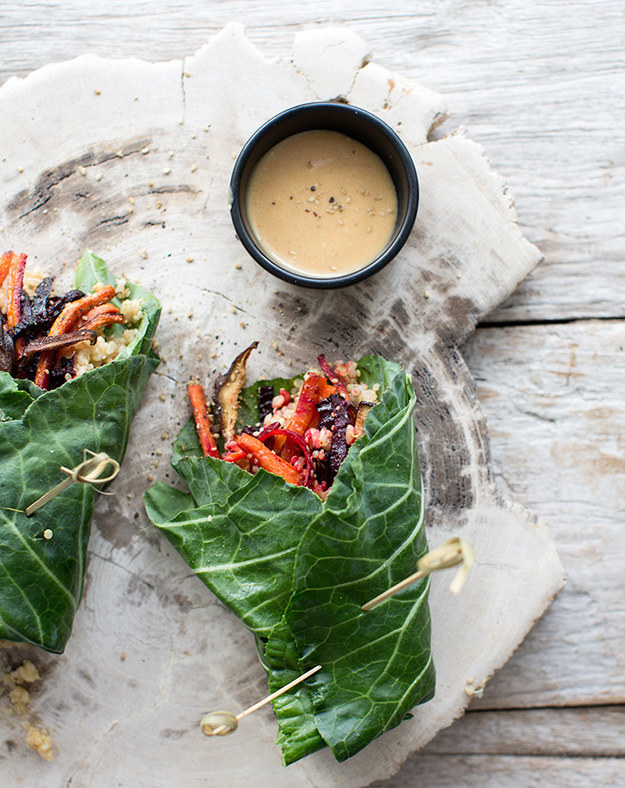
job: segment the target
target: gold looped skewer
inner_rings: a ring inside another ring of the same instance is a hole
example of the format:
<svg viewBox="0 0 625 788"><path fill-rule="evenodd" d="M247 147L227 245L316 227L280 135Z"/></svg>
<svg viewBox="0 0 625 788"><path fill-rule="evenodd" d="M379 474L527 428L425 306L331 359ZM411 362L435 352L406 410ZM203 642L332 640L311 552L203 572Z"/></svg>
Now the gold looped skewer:
<svg viewBox="0 0 625 788"><path fill-rule="evenodd" d="M118 474L120 467L119 463L104 452L95 453L85 448L83 454L83 461L70 470L64 466L60 466L60 471L68 477L27 507L25 511L26 516L30 516L36 511L72 484L76 483L93 484L102 484L112 481ZM112 469L107 475L103 475L109 465Z"/></svg>
<svg viewBox="0 0 625 788"><path fill-rule="evenodd" d="M409 585L424 577L437 571L460 566L450 586L450 591L455 594L459 593L474 562L473 549L462 539L455 537L426 554L417 563L418 571L362 606L362 610L366 612ZM237 715L223 710L212 712L204 716L200 723L203 733L208 736L218 735L223 736L232 733L237 729L239 721L308 678L322 668L318 665Z"/></svg>
<svg viewBox="0 0 625 788"><path fill-rule="evenodd" d="M456 574L450 586L450 591L455 594L459 593L474 562L474 555L471 547L462 539L455 537L426 554L417 563L418 571L382 593L362 606L362 610L366 612L415 582L434 572L458 566L461 568Z"/></svg>
<svg viewBox="0 0 625 788"><path fill-rule="evenodd" d="M202 731L208 736L230 734L236 730L241 719L247 716L308 678L321 669L322 665L317 665L292 681L242 712L236 715L226 711L211 712L204 717L201 722Z"/></svg>

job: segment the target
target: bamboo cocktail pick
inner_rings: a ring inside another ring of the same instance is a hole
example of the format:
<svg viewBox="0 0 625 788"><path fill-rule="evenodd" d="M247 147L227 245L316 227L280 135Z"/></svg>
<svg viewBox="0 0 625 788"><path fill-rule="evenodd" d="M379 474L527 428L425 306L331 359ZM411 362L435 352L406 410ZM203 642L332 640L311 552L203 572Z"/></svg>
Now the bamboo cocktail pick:
<svg viewBox="0 0 625 788"><path fill-rule="evenodd" d="M118 474L120 467L119 463L104 452L95 453L85 448L83 454L83 461L72 469L61 466L60 470L68 477L27 507L25 511L26 516L30 516L49 501L74 483L102 484L113 480ZM109 465L112 469L107 476L102 475ZM86 455L90 455L89 460Z"/></svg>
<svg viewBox="0 0 625 788"><path fill-rule="evenodd" d="M437 571L460 566L450 586L450 591L455 594L459 593L474 562L474 556L472 548L460 538L455 537L431 551L418 560L419 570L362 606L363 612L367 612L413 583ZM317 665L276 691L236 715L227 711L216 711L205 715L200 724L203 733L208 736L221 735L228 735L237 729L239 721L307 679L321 669L322 665Z"/></svg>
<svg viewBox="0 0 625 788"><path fill-rule="evenodd" d="M455 594L459 593L465 582L474 560L472 548L460 538L455 537L426 554L417 563L418 571L379 595L362 606L362 610L366 612L413 583L434 572L460 565L460 569L454 578L450 586L450 591Z"/></svg>

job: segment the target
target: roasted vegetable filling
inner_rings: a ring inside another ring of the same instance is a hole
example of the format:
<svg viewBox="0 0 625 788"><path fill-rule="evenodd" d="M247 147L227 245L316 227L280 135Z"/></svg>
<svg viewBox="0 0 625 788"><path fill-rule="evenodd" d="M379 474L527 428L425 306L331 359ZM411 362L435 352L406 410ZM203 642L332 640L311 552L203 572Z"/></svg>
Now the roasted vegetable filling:
<svg viewBox="0 0 625 788"><path fill-rule="evenodd" d="M115 336L107 336L107 331L111 325L132 323L140 315L140 305L123 302L121 309L112 302L116 297L116 288L109 284L98 286L89 294L75 288L60 296L52 293L54 277L43 277L26 272L27 255L7 252L0 256L0 369L19 379L29 379L42 389L54 389L73 377L113 359L135 334L131 328Z"/></svg>
<svg viewBox="0 0 625 788"><path fill-rule="evenodd" d="M235 359L227 374L217 380L214 409L217 418L213 419L203 388L195 382L188 386L197 432L204 454L233 463L253 474L260 468L280 476L292 484L308 487L324 499L352 444L362 433L367 412L377 400L377 383L371 390L358 382L358 371L355 362L329 364L323 355L317 356L318 368L308 370L303 376L276 390L273 385L260 385L256 388L258 421L254 424L239 424L239 399L246 382L246 364L251 352L258 344L253 343Z"/></svg>

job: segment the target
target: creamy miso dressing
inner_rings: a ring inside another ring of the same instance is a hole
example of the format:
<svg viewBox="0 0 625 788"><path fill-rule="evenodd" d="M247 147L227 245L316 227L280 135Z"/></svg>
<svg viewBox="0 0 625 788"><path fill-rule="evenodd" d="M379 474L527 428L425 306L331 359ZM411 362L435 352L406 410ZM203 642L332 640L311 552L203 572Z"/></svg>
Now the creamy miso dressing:
<svg viewBox="0 0 625 788"><path fill-rule="evenodd" d="M295 134L278 143L261 158L251 174L247 192L247 211L252 229L265 253L281 265L296 272L318 277L331 277L349 273L364 267L382 251L390 239L394 229L397 213L397 197L390 174L380 158L364 145L338 132L326 130L313 130Z"/></svg>

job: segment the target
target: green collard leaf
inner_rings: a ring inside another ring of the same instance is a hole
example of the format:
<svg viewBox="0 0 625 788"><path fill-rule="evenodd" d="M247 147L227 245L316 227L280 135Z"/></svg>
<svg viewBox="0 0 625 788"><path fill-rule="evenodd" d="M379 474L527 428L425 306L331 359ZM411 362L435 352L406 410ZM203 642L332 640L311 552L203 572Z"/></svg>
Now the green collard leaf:
<svg viewBox="0 0 625 788"><path fill-rule="evenodd" d="M172 490L170 503L165 485L155 486L145 494L146 506L152 521L161 528L201 579L262 639L270 691L276 690L317 664L324 666L313 677L273 701L285 765L329 744L339 761L351 756L380 734L401 722L409 709L433 696L434 672L431 656L427 581L411 587L365 614L360 606L416 570L417 560L428 550L423 525L423 504L413 419L415 396L410 380L397 364L373 355L359 361L360 381L371 387L378 384L382 399L370 412L365 423L365 435L352 446L324 503L309 490L295 487L262 470L254 477L227 462L202 457L192 423L185 426L175 445L173 465L189 486L195 508L179 509L188 500ZM261 381L242 393L244 417L250 423L257 422L257 390L262 383L290 389L293 380Z"/></svg>
<svg viewBox="0 0 625 788"><path fill-rule="evenodd" d="M73 484L27 519L22 510L65 478L59 466L74 467L83 460L83 450L104 451L121 463L125 453L132 419L138 407L149 376L159 363L152 351L141 352L142 342L137 342L132 353L119 356L109 364L92 370L52 391L43 391L24 381L13 381L7 373L0 373L0 407L6 419L0 423L0 624L0 638L31 642L51 652L62 653L71 632L73 617L81 596L95 489L89 485ZM161 310L154 298L150 302L149 325L143 329L144 338L153 333ZM53 535L48 540L43 535L48 529Z"/></svg>
<svg viewBox="0 0 625 788"><path fill-rule="evenodd" d="M255 635L266 637L280 621L292 589L292 576L296 549L307 526L322 507L319 498L308 489L287 484L282 479L264 471L252 476L234 465L208 457L200 460L185 458L180 465L191 489L206 486L213 490L213 494L203 495L200 505L180 512L167 523L153 516L156 510L164 511L163 486L149 488L145 495L146 509L151 519L167 536L201 580L241 618Z"/></svg>
<svg viewBox="0 0 625 788"><path fill-rule="evenodd" d="M295 574L294 591L285 619L297 643L299 653L306 656L306 665L321 664L324 669L310 679L317 729L340 761L355 754L376 736L400 723L409 709L433 696L434 672L430 649L430 622L427 601L428 581L415 585L365 614L360 606L415 571L418 559L428 551L422 520L422 490L416 452L413 416L415 397L408 377L398 374L385 393L381 404L372 411L366 423L366 436L351 449L320 514L306 532L300 546Z"/></svg>

